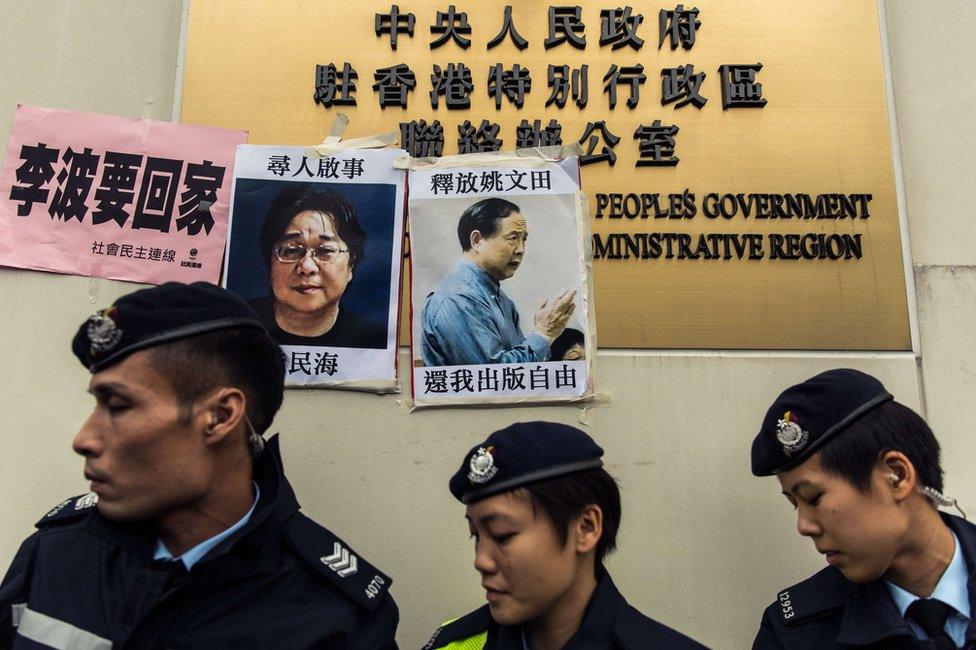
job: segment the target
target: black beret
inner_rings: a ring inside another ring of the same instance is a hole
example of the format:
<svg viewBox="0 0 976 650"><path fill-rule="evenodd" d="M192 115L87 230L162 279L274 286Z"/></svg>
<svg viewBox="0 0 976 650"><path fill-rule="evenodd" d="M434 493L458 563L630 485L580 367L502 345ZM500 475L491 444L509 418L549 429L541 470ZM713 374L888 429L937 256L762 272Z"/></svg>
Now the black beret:
<svg viewBox="0 0 976 650"><path fill-rule="evenodd" d="M485 441L474 446L465 456L460 468L449 481L450 492L461 502L467 504L532 483L602 466L603 450L583 431L564 424L540 421L513 424L490 435Z"/></svg>
<svg viewBox="0 0 976 650"><path fill-rule="evenodd" d="M91 316L78 330L72 342L72 351L93 374L104 369L134 352L167 342L220 329L243 327L263 328L256 313L244 300L224 289L205 282L186 284L171 282L158 286L139 290L119 298L113 306Z"/></svg>
<svg viewBox="0 0 976 650"><path fill-rule="evenodd" d="M822 373L783 391L768 410L758 433L753 442L751 458L753 475L768 476L797 467L830 440L868 412L893 398L878 380L860 371L849 369L834 369Z"/></svg>

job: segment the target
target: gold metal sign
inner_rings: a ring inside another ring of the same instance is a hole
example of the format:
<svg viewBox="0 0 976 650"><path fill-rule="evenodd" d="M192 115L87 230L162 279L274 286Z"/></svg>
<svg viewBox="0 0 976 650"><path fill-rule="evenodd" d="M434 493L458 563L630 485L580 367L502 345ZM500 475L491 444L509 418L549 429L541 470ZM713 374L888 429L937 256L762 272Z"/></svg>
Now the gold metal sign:
<svg viewBox="0 0 976 650"><path fill-rule="evenodd" d="M669 348L909 350L911 341L884 82L878 12L875 0L758 0L634 3L630 8L589 1L570 6L491 0L454 4L415 0L398 3L279 0L244 4L227 0L193 0L190 7L181 118L184 122L248 129L251 143L311 144L320 142L338 111L351 116L347 138L402 129L408 144L429 154L441 129L444 155L472 148L581 140L587 155L582 171L583 188L591 197L598 341L602 347Z"/></svg>

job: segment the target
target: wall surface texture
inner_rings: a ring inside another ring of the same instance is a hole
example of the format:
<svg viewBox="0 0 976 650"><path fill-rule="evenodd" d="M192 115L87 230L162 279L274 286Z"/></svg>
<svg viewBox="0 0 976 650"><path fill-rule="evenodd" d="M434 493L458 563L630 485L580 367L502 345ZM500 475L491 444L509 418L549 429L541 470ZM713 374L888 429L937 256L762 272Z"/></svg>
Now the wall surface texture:
<svg viewBox="0 0 976 650"><path fill-rule="evenodd" d="M926 3L888 0L884 6L918 310L920 354L693 354L602 350L595 362L601 389L611 401L583 411L571 408L460 410L407 413L395 397L321 391L289 391L274 429L281 432L285 466L306 512L337 532L367 558L394 577L393 591L401 609L401 647L418 648L437 624L483 604L462 509L445 487L464 451L490 431L520 419L550 419L585 426L605 448L610 471L620 480L625 505L618 550L608 563L619 587L636 607L716 648L748 648L763 609L778 591L817 570L823 561L807 541L796 534L794 516L775 479L755 480L749 473L749 444L766 407L780 389L829 367L852 366L877 375L902 402L924 412L943 444L948 491L968 510L976 512L976 477L968 467L976 451L972 428L976 418L976 239L966 207L974 194L976 77L934 73L969 61L976 24L976 5L967 0L941 2L937 20ZM0 411L4 424L0 445L0 565L6 566L35 521L64 498L86 491L79 458L72 454L69 441L91 408L86 373L69 353L69 341L81 320L136 286L110 281L3 269L0 273ZM0 141L6 141L17 102L168 120L177 70L181 1L165 0L24 3L0 0Z"/></svg>

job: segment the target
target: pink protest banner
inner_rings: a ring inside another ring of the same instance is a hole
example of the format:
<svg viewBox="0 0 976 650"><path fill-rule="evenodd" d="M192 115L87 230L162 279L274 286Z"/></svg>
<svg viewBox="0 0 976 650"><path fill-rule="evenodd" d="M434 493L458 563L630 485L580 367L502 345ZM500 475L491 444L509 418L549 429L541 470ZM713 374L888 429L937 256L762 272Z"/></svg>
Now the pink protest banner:
<svg viewBox="0 0 976 650"><path fill-rule="evenodd" d="M4 165L0 175L0 265L14 267L157 284L168 281L218 283L227 232L228 214L236 146L246 141L248 132L184 124L86 113L19 105L14 120Z"/></svg>

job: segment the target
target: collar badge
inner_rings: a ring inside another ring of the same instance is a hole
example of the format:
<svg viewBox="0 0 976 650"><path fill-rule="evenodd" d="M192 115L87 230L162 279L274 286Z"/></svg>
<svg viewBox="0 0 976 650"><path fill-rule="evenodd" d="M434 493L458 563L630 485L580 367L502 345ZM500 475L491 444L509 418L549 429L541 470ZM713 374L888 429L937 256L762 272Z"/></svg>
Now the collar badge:
<svg viewBox="0 0 976 650"><path fill-rule="evenodd" d="M477 451L473 454L470 460L468 478L472 483L481 484L485 483L490 480L497 474L498 468L494 463L492 452L494 449L493 445L488 447L479 447Z"/></svg>
<svg viewBox="0 0 976 650"><path fill-rule="evenodd" d="M98 500L98 495L94 492L90 492L78 498L73 509L78 510L89 508L97 504Z"/></svg>
<svg viewBox="0 0 976 650"><path fill-rule="evenodd" d="M87 330L87 335L90 342L90 354L94 356L113 349L119 342L124 332L115 323L116 310L113 306L93 315L88 319Z"/></svg>
<svg viewBox="0 0 976 650"><path fill-rule="evenodd" d="M789 456L803 449L807 444L809 437L809 432L801 428L791 411L787 411L777 425L777 439L783 446L784 453Z"/></svg>

